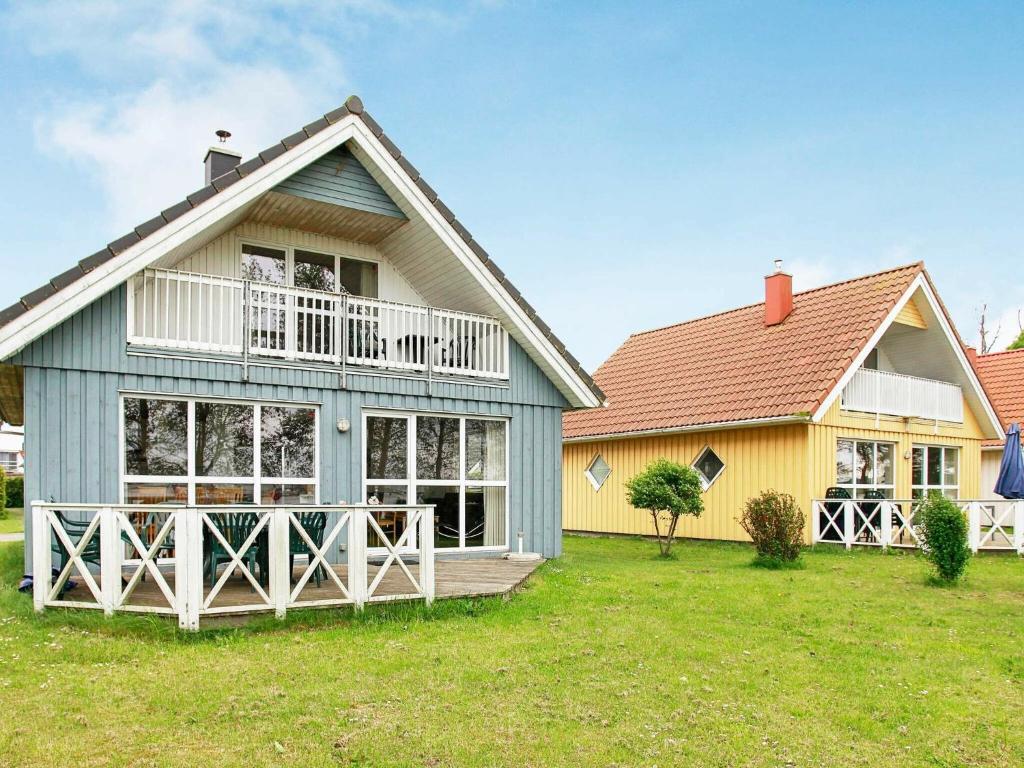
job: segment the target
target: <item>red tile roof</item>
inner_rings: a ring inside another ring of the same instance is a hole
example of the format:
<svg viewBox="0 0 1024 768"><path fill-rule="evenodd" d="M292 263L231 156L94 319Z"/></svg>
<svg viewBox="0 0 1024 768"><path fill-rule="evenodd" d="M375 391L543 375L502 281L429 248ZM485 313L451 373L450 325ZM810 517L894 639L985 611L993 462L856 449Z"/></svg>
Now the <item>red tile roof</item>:
<svg viewBox="0 0 1024 768"><path fill-rule="evenodd" d="M792 313L779 326L764 326L764 303L633 335L595 372L595 381L608 398L609 406L566 414L562 424L565 439L690 427L727 422L813 414L916 277L925 271L921 262L796 294Z"/></svg>
<svg viewBox="0 0 1024 768"><path fill-rule="evenodd" d="M975 366L990 399L997 412L1004 427L1013 422L1024 424L1024 349L1020 349L982 355L977 356ZM985 445L1001 445L1003 441L986 441Z"/></svg>

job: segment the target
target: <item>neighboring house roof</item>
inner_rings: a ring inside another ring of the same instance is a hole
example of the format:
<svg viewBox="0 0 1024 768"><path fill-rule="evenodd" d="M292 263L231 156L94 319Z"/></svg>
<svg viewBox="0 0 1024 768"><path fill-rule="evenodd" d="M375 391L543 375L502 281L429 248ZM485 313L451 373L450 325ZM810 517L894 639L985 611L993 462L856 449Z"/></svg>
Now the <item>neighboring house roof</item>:
<svg viewBox="0 0 1024 768"><path fill-rule="evenodd" d="M359 143L376 142L376 147L393 160L393 168L384 168L385 173L403 175L410 191L432 208L444 225L437 226L444 239L458 238L459 254L475 260L485 270L474 275L504 302L514 303L512 320L521 328L529 324L528 335L537 340L548 363L557 356L556 375L572 395L569 403L582 408L600 404L605 399L596 384L493 261L366 110L358 96L350 96L344 104L238 166L80 262L0 312L0 359L5 359L116 284L195 235L203 218L212 215L213 222L225 218L240 205L267 191L354 136ZM342 133L355 120L361 121L363 129ZM149 247L163 249L158 255L143 257Z"/></svg>
<svg viewBox="0 0 1024 768"><path fill-rule="evenodd" d="M883 331L916 290L921 287L945 321L947 333L983 403L988 404L963 352L962 345L931 285L921 262L795 294L792 313L779 325L766 326L764 302L651 331L634 334L595 372L595 379L609 399L607 408L565 414L563 436L568 440L639 433L708 428L746 423L819 420Z"/></svg>
<svg viewBox="0 0 1024 768"><path fill-rule="evenodd" d="M1004 426L1007 427L1013 422L1024 425L1024 349L1019 349L981 355L977 356L975 363L977 371ZM985 442L986 447L1002 445L1003 441L994 440Z"/></svg>

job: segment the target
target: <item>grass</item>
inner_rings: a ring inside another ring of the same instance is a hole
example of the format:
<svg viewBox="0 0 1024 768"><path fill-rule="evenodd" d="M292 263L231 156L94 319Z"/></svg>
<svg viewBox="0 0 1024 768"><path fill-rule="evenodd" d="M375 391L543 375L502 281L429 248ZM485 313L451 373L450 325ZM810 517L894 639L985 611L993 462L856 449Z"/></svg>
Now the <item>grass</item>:
<svg viewBox="0 0 1024 768"><path fill-rule="evenodd" d="M0 534L15 533L19 533L24 531L24 519L22 508L6 509L6 517L0 518Z"/></svg>
<svg viewBox="0 0 1024 768"><path fill-rule="evenodd" d="M21 570L20 545L0 545L0 705L7 721L0 731L0 765L231 766L606 766L731 765L999 766L1024 764L1024 564L1015 558L990 556L973 559L964 583L944 590L927 585L927 564L916 555L818 549L804 555L804 569L775 571L751 567L752 550L739 544L683 543L673 561L658 558L654 543L639 540L566 538L564 557L544 565L527 589L512 600L441 601L432 609L409 605L370 610L358 618L337 611L291 615L283 625L270 618L238 628L184 635L167 623L146 618L51 611L38 618L11 585Z"/></svg>

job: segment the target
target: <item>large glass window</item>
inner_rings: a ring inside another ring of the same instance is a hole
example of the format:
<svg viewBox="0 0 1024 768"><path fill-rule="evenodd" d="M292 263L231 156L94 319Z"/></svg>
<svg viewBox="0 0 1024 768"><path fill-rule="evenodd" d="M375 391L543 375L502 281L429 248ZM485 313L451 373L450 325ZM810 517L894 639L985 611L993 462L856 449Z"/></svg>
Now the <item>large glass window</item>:
<svg viewBox="0 0 1024 768"><path fill-rule="evenodd" d="M398 498L414 499L416 504L435 505L435 546L439 548L507 546L507 422L499 419L415 414L405 415L367 414L365 436L366 473L365 494L367 503L383 505L403 503ZM392 521L382 511L381 519L389 521L385 534L397 538L403 529L403 520Z"/></svg>
<svg viewBox="0 0 1024 768"><path fill-rule="evenodd" d="M950 498L959 498L959 450L954 447L914 445L912 451L912 494L914 498L924 498L933 493L939 493Z"/></svg>
<svg viewBox="0 0 1024 768"><path fill-rule="evenodd" d="M849 490L853 498L862 498L880 495L885 498L892 498L894 491L894 467L895 447L894 443L840 439L837 443L836 466L837 485Z"/></svg>
<svg viewBox="0 0 1024 768"><path fill-rule="evenodd" d="M317 502L317 420L314 408L217 401L201 401L132 396L123 398L124 442L123 496L126 503L265 504L310 504Z"/></svg>
<svg viewBox="0 0 1024 768"><path fill-rule="evenodd" d="M332 254L328 254L287 246L271 246L244 242L241 247L241 274L243 278L256 282L280 285L291 285L297 288L332 293L346 293L363 297L378 298L378 265L373 262Z"/></svg>
<svg viewBox="0 0 1024 768"><path fill-rule="evenodd" d="M259 282L285 285L287 276L287 252L282 249L250 244L242 244L242 278Z"/></svg>

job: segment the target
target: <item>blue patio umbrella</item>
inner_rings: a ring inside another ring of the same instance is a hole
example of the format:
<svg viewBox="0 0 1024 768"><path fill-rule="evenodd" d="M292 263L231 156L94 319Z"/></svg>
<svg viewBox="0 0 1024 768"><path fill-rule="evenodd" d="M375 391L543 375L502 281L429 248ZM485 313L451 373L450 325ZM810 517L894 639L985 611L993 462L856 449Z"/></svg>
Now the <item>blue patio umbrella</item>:
<svg viewBox="0 0 1024 768"><path fill-rule="evenodd" d="M1024 459L1021 448L1020 429L1017 423L1012 423L1007 431L1007 438L1001 462L999 474L994 490L998 494L1007 499L1024 499Z"/></svg>

